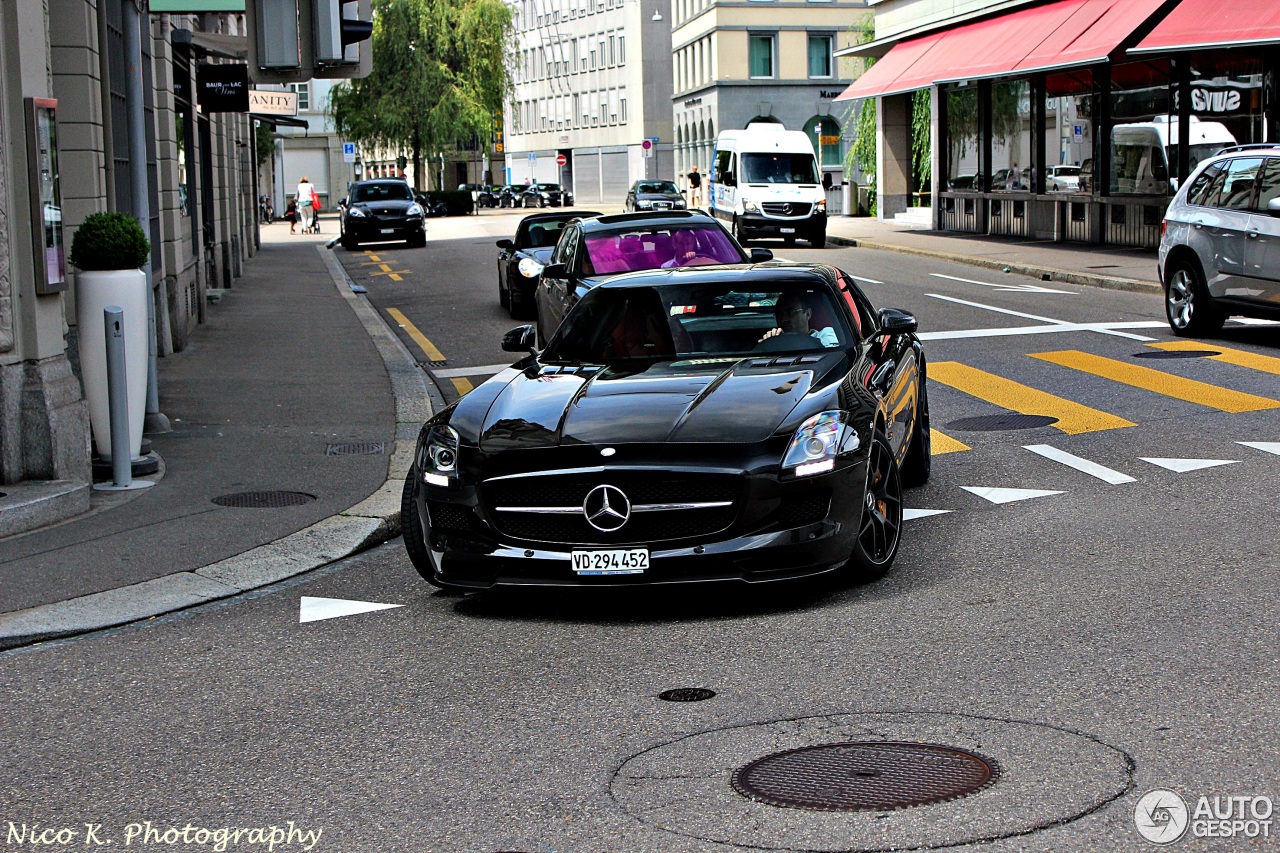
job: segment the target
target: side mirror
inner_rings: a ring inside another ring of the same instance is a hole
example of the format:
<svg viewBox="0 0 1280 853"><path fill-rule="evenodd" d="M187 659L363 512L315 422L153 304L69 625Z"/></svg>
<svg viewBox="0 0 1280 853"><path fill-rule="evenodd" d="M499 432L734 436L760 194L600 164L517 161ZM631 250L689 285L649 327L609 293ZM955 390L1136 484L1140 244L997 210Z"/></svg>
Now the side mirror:
<svg viewBox="0 0 1280 853"><path fill-rule="evenodd" d="M736 185L736 180L731 172L727 171L723 173L721 181L725 186L729 186L731 187Z"/></svg>
<svg viewBox="0 0 1280 853"><path fill-rule="evenodd" d="M541 275L543 279L555 279L566 278L568 275L568 269L566 265L562 263L547 264L543 269Z"/></svg>
<svg viewBox="0 0 1280 853"><path fill-rule="evenodd" d="M339 206L346 206L347 202L347 197L343 197L338 202Z"/></svg>
<svg viewBox="0 0 1280 853"><path fill-rule="evenodd" d="M750 251L750 259L752 263L759 263L773 260L774 256L771 250L763 248L752 248Z"/></svg>
<svg viewBox="0 0 1280 853"><path fill-rule="evenodd" d="M514 242L508 238L504 238L496 241L496 245L497 247L506 251L513 251L515 247Z"/></svg>
<svg viewBox="0 0 1280 853"><path fill-rule="evenodd" d="M535 327L530 324L521 326L511 330L504 334L501 346L504 351L515 352L535 352L536 336Z"/></svg>
<svg viewBox="0 0 1280 853"><path fill-rule="evenodd" d="M1267 213L1273 217L1280 217L1280 198L1272 198L1267 205Z"/></svg>
<svg viewBox="0 0 1280 853"><path fill-rule="evenodd" d="M902 334L915 332L918 328L918 322L914 315L898 309L888 308L882 308L878 313L878 319L882 332L889 334Z"/></svg>

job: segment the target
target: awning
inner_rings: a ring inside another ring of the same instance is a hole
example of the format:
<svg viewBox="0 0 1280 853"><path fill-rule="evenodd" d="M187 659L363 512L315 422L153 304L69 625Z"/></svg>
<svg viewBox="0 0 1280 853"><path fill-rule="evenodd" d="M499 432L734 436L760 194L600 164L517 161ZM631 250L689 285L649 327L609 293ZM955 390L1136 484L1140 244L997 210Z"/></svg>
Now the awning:
<svg viewBox="0 0 1280 853"><path fill-rule="evenodd" d="M1133 54L1280 43L1280 4L1273 0L1183 0L1152 31L1139 45L1128 52Z"/></svg>
<svg viewBox="0 0 1280 853"><path fill-rule="evenodd" d="M249 113L248 117L254 120L270 125L274 128L279 126L298 127L309 129L309 124L306 120L293 117L270 114L253 113Z"/></svg>
<svg viewBox="0 0 1280 853"><path fill-rule="evenodd" d="M245 60L248 53L247 36L207 33L179 28L171 32L171 42L176 45L184 45L194 49L208 56L237 60Z"/></svg>
<svg viewBox="0 0 1280 853"><path fill-rule="evenodd" d="M1104 62L1145 21L1163 5L1164 0L1058 0L1052 3L1020 10L899 43L835 100L843 100L901 93L944 82L1016 75Z"/></svg>

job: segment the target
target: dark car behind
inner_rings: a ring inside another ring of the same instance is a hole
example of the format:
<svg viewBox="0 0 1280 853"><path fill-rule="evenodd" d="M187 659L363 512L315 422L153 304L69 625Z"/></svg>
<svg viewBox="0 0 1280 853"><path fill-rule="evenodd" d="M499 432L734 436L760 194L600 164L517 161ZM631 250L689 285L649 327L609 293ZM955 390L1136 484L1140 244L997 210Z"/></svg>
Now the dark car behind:
<svg viewBox="0 0 1280 853"><path fill-rule="evenodd" d="M426 242L423 207L415 197L410 185L399 178L358 182L351 184L348 197L341 200L341 244L348 249L354 249L364 242L404 241L413 246L424 246Z"/></svg>
<svg viewBox="0 0 1280 853"><path fill-rule="evenodd" d="M685 198L672 181L652 180L638 180L632 184L624 204L625 209L629 211L646 210L684 210L687 206Z"/></svg>

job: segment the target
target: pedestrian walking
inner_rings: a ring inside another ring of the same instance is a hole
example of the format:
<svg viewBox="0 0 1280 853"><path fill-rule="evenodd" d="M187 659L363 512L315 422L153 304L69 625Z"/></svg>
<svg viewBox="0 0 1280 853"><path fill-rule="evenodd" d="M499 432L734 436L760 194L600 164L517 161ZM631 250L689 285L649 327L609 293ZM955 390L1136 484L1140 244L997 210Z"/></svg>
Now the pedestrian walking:
<svg viewBox="0 0 1280 853"><path fill-rule="evenodd" d="M302 233L309 233L313 226L314 215L313 202L315 194L315 187L304 174L300 179L296 192L296 197L298 221L301 225Z"/></svg>
<svg viewBox="0 0 1280 853"><path fill-rule="evenodd" d="M290 234L296 233L296 228L298 216L298 209L296 201L296 197L290 197L285 212L284 217L290 224Z"/></svg>
<svg viewBox="0 0 1280 853"><path fill-rule="evenodd" d="M703 204L702 187L702 176L699 174L697 165L694 165L687 177L689 189L689 198L688 203L689 207L701 207Z"/></svg>

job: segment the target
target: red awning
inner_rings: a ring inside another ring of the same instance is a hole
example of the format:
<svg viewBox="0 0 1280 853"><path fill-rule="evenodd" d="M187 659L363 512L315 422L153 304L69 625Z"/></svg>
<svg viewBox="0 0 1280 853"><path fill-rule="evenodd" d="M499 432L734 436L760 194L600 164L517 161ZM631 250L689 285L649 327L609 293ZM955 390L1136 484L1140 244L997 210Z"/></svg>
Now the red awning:
<svg viewBox="0 0 1280 853"><path fill-rule="evenodd" d="M1184 0L1137 46L1128 52L1136 54L1183 49L1198 49L1272 43L1280 43L1280 4L1273 0Z"/></svg>
<svg viewBox="0 0 1280 853"><path fill-rule="evenodd" d="M1164 0L1058 0L1052 3L1020 10L899 43L835 100L843 100L901 93L944 82L1021 74L1104 62L1133 31L1159 9Z"/></svg>

